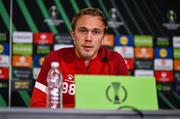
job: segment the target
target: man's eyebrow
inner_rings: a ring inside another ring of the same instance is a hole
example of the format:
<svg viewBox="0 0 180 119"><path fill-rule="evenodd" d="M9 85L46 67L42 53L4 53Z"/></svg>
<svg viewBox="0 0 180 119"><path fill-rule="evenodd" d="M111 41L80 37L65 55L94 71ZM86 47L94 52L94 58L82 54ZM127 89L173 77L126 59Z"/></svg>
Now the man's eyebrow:
<svg viewBox="0 0 180 119"><path fill-rule="evenodd" d="M91 29L97 31L102 31L104 29L96 28ZM79 27L78 30L83 29L90 30L88 28L84 27Z"/></svg>
<svg viewBox="0 0 180 119"><path fill-rule="evenodd" d="M95 28L93 30L101 31L103 29Z"/></svg>
<svg viewBox="0 0 180 119"><path fill-rule="evenodd" d="M88 29L85 27L80 27L77 29Z"/></svg>

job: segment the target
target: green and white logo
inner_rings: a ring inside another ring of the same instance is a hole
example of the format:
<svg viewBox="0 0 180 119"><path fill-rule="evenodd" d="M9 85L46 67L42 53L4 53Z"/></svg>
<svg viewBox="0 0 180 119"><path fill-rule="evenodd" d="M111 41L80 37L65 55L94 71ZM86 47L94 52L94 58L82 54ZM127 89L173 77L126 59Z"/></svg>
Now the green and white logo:
<svg viewBox="0 0 180 119"><path fill-rule="evenodd" d="M32 48L32 44L13 44L13 54L16 55L32 55L33 51Z"/></svg>
<svg viewBox="0 0 180 119"><path fill-rule="evenodd" d="M180 59L180 48L174 48L174 59Z"/></svg>
<svg viewBox="0 0 180 119"><path fill-rule="evenodd" d="M134 45L137 47L153 47L153 37L151 36L146 35L148 36L145 35L143 36L144 35L139 36L141 35L137 35L135 36Z"/></svg>
<svg viewBox="0 0 180 119"><path fill-rule="evenodd" d="M3 42L7 40L6 34L4 33L0 33L0 41L4 41Z"/></svg>
<svg viewBox="0 0 180 119"><path fill-rule="evenodd" d="M105 93L108 100L110 102L114 104L120 104L124 102L127 98L127 92L125 87L118 82L112 82L106 89Z"/></svg>

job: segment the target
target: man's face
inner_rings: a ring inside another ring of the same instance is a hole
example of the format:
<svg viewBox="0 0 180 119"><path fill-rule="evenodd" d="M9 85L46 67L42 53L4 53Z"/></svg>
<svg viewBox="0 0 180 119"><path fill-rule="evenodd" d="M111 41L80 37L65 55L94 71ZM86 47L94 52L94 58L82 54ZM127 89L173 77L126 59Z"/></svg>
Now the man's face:
<svg viewBox="0 0 180 119"><path fill-rule="evenodd" d="M103 37L104 37L104 29L105 27L103 23L99 17L97 16L83 15L85 16L82 16L77 20L74 31L71 32L71 35L74 41L75 49L75 51L76 55L80 58L86 59L87 60L92 59L96 57L99 49L101 45Z"/></svg>

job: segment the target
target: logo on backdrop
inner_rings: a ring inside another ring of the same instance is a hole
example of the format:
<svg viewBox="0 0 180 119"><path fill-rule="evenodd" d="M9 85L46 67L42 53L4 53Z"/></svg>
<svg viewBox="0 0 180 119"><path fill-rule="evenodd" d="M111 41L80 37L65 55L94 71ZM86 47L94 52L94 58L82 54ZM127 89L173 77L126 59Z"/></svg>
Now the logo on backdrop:
<svg viewBox="0 0 180 119"><path fill-rule="evenodd" d="M4 52L4 47L1 43L0 46L0 54Z"/></svg>
<svg viewBox="0 0 180 119"><path fill-rule="evenodd" d="M57 9L55 5L52 5L49 9L49 14L50 18L44 20L45 24L46 22L47 24L52 26L53 25L58 25L65 22L62 20L57 18L57 17L59 13L57 10Z"/></svg>
<svg viewBox="0 0 180 119"><path fill-rule="evenodd" d="M177 17L177 16L175 12L176 11L170 10L167 12L167 17L169 21L168 23L163 23L164 28L165 27L169 30L177 30L180 26L180 24L175 23L175 21Z"/></svg>
<svg viewBox="0 0 180 119"><path fill-rule="evenodd" d="M106 89L105 95L106 93L106 99L107 97L108 101L114 104L120 104L124 102L127 98L127 91L125 87L118 82L112 82Z"/></svg>
<svg viewBox="0 0 180 119"><path fill-rule="evenodd" d="M121 25L124 25L124 23L120 21L117 20L117 10L115 8L111 8L110 13L110 17L111 17L109 21L108 22L108 27L113 28L117 28Z"/></svg>

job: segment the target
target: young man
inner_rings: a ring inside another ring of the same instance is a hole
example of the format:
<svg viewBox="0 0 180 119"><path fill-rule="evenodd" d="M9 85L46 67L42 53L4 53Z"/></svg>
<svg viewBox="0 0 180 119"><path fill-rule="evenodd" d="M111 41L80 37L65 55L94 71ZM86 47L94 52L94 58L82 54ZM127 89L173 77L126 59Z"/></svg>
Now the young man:
<svg viewBox="0 0 180 119"><path fill-rule="evenodd" d="M46 107L46 90L47 86L46 77L49 70L51 62L55 61L59 62L60 66L60 70L62 74L63 78L63 82L62 86L63 90L63 108L74 108L75 85L74 76L76 74L87 74L116 75L128 75L128 71L124 61L120 54L105 48L101 47L102 40L104 37L106 30L106 23L105 18L103 14L99 9L93 8L87 8L82 10L76 15L75 15L72 21L72 28L71 35L74 42L74 48L65 48L55 51L50 52L46 57L41 68L39 75L34 87L32 96L30 104L31 107Z"/></svg>

